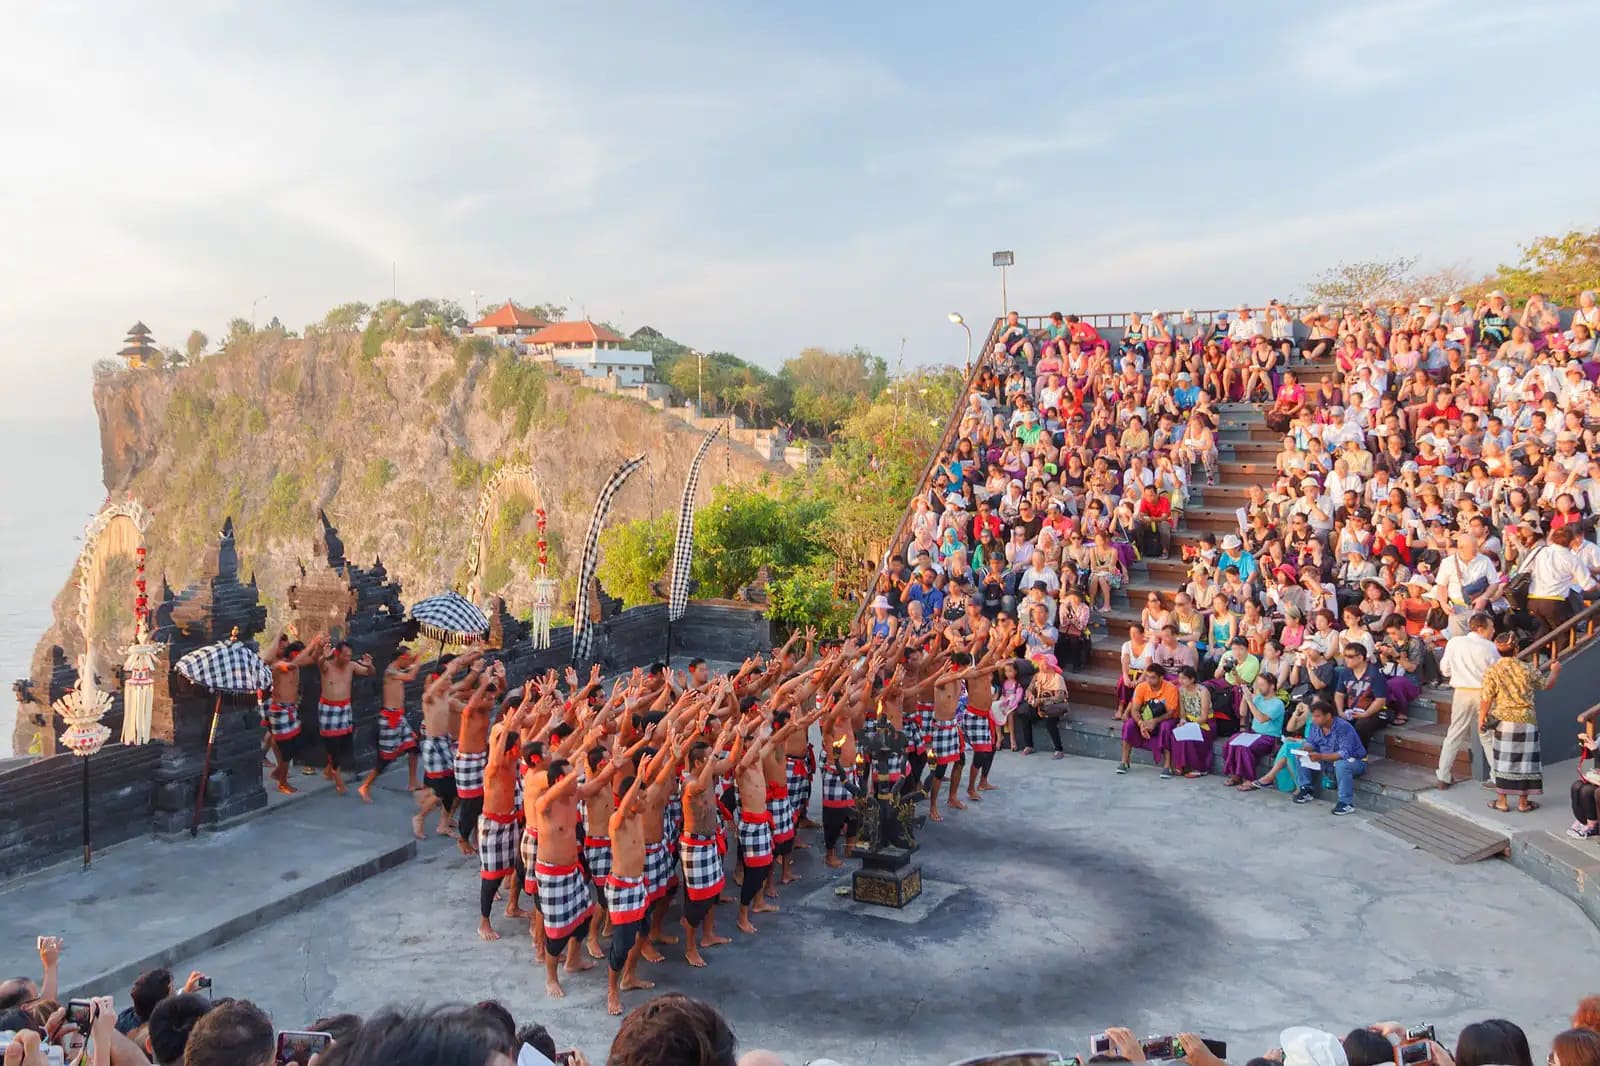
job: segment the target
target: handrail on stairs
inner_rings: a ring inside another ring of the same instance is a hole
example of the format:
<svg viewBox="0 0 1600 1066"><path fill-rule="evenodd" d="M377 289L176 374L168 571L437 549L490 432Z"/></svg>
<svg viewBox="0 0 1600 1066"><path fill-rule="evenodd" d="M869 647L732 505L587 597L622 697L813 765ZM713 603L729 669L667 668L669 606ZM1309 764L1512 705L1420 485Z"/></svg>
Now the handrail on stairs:
<svg viewBox="0 0 1600 1066"><path fill-rule="evenodd" d="M1600 623L1600 601L1590 605L1563 624L1531 642L1518 652L1517 657L1525 660L1536 666L1547 665L1550 661L1557 660L1586 646L1595 639L1597 627Z"/></svg>
<svg viewBox="0 0 1600 1066"><path fill-rule="evenodd" d="M983 344L974 353L974 360L936 447L931 451L913 496L907 501L899 523L888 541L878 567L873 571L855 617L855 622L859 623L869 609L878 576L887 565L897 547L906 541L913 501L927 492L939 456L954 447L954 438L966 411L968 397L998 337L1004 320L997 317L985 337Z"/></svg>

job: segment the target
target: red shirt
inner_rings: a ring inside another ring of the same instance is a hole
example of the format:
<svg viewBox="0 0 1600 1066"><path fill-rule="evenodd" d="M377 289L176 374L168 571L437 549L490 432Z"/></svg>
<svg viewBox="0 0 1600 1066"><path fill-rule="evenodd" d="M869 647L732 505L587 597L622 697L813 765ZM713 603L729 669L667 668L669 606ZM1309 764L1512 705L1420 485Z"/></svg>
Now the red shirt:
<svg viewBox="0 0 1600 1066"><path fill-rule="evenodd" d="M1137 512L1142 516L1157 520L1162 520L1170 518L1171 512L1171 501L1169 497L1159 494L1153 502L1147 499L1141 499Z"/></svg>

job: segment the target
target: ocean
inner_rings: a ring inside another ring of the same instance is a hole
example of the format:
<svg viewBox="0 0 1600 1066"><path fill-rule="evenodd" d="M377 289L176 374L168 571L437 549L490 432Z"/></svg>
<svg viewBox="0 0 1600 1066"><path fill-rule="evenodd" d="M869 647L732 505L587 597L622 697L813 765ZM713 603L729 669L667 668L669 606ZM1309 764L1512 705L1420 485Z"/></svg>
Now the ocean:
<svg viewBox="0 0 1600 1066"><path fill-rule="evenodd" d="M50 622L51 602L68 578L81 546L82 531L106 496L101 479L99 431L93 418L17 422L0 420L0 454L7 458L0 472L0 497L7 505L0 509L0 756L10 755L17 707L11 686L13 680L25 676L37 641Z"/></svg>

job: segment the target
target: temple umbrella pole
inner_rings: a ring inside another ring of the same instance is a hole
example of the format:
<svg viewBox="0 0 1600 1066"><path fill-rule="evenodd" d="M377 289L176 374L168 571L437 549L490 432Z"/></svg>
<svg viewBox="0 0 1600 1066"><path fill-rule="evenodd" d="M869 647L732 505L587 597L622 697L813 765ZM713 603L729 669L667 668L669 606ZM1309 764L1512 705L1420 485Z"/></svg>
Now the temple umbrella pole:
<svg viewBox="0 0 1600 1066"><path fill-rule="evenodd" d="M191 825L191 838L197 837L203 805L205 799L214 743L218 731L222 696L220 692L216 696L213 716L204 757L202 775L197 790L197 797Z"/></svg>
<svg viewBox="0 0 1600 1066"><path fill-rule="evenodd" d="M83 844L83 869L89 869L91 862L90 792L90 756L85 756L82 760L82 822Z"/></svg>

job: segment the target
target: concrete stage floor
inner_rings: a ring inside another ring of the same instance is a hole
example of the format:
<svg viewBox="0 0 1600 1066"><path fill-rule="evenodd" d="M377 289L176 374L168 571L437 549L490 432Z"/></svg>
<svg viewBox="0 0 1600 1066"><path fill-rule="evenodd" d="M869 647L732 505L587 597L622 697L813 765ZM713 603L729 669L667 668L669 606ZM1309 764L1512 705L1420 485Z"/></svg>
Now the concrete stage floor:
<svg viewBox="0 0 1600 1066"><path fill-rule="evenodd" d="M1228 1040L1235 1064L1274 1045L1281 1026L1309 1023L1338 1031L1379 1019L1434 1023L1449 1040L1468 1022L1499 1015L1523 1024L1540 1056L1581 995L1600 990L1600 934L1573 905L1499 860L1453 867L1374 828L1366 814L1331 819L1327 802L1297 808L1280 794L1237 795L1215 779L1159 781L1148 765L1119 778L1108 762L1001 754L994 778L1004 789L925 832L920 856L929 891L911 914L862 910L832 892L848 875L824 870L814 850L800 853L803 882L783 889L781 914L762 916L758 937L738 936L727 904L719 927L737 942L710 952L711 966L693 971L677 957L640 971L659 987L705 998L726 1012L745 1047L773 1047L795 1064L826 1054L853 1066L943 1063L991 1049L1036 1045L1083 1053L1086 1034L1119 1023L1144 1034L1187 1029ZM213 975L217 993L255 998L286 1028L335 1011L494 997L601 1063L616 1025L604 1012L603 970L570 977L565 1001L548 1001L521 923L496 917L505 939L488 945L476 938L477 869L452 847L430 838L412 861L182 964ZM400 830L406 808L402 778L392 770L372 818ZM328 795L300 804L351 804ZM205 892L200 869L187 890Z"/></svg>

